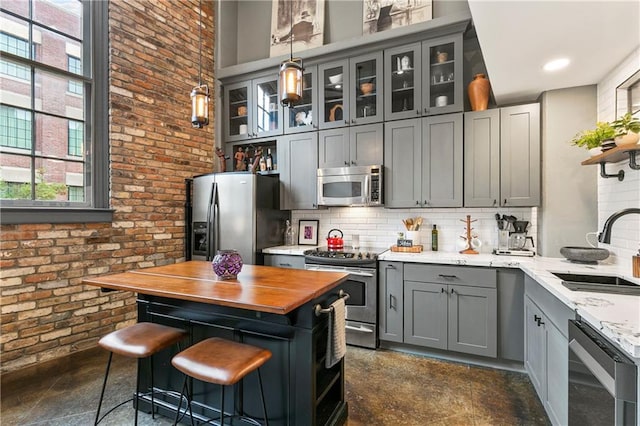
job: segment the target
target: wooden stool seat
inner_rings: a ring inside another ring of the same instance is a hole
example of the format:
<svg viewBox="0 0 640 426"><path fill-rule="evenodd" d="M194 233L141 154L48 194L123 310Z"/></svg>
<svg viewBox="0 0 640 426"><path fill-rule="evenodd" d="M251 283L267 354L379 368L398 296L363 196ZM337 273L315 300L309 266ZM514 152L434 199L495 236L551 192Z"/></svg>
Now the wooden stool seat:
<svg viewBox="0 0 640 426"><path fill-rule="evenodd" d="M258 368L271 358L272 354L269 350L232 341L213 337L200 342L186 349L173 357L172 364L175 368L187 375L205 382L223 385L231 385L236 383L249 373Z"/></svg>
<svg viewBox="0 0 640 426"><path fill-rule="evenodd" d="M141 322L128 327L113 332L101 338L98 344L103 348L111 352L128 357L141 358L145 358L176 343L187 336L187 332L180 329L153 323Z"/></svg>

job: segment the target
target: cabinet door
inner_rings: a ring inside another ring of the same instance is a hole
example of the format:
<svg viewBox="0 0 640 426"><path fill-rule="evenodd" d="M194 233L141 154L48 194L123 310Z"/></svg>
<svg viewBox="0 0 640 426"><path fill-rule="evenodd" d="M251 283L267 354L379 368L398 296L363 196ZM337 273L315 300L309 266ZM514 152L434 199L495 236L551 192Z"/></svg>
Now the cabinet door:
<svg viewBox="0 0 640 426"><path fill-rule="evenodd" d="M546 343L544 325L544 320L540 310L529 298L525 296L525 318L524 322L525 344L525 368L541 401L546 401L547 376L546 365L547 365L546 354ZM538 323L539 318L540 324Z"/></svg>
<svg viewBox="0 0 640 426"><path fill-rule="evenodd" d="M543 400L546 411L553 425L568 425L568 340L554 324L549 321L544 325L546 330L547 382L546 399Z"/></svg>
<svg viewBox="0 0 640 426"><path fill-rule="evenodd" d="M423 118L422 139L422 202L424 207L461 207L463 196L463 117L461 113Z"/></svg>
<svg viewBox="0 0 640 426"><path fill-rule="evenodd" d="M350 80L348 74L349 69L348 64L348 59L325 64L318 65L319 87L319 119L318 124L320 129L327 129L345 126L349 124L348 118L350 105L349 104L349 96L350 92L349 87Z"/></svg>
<svg viewBox="0 0 640 426"><path fill-rule="evenodd" d="M340 129L324 130L319 132L318 161L318 168L343 167L349 166L350 163L349 158L350 153L349 142L349 128L338 128Z"/></svg>
<svg viewBox="0 0 640 426"><path fill-rule="evenodd" d="M422 91L422 67L420 42L408 45L389 49L384 52L385 94L384 100L385 110L385 120L393 120L421 116L422 105L421 101Z"/></svg>
<svg viewBox="0 0 640 426"><path fill-rule="evenodd" d="M422 98L423 114L429 115L463 111L463 75L462 71L463 57L463 41L462 34L444 37L427 41L423 43L422 57L424 70L423 75L424 83L422 87L423 91Z"/></svg>
<svg viewBox="0 0 640 426"><path fill-rule="evenodd" d="M380 297L379 310L379 338L386 341L403 342L403 264L400 262L380 262L379 275L379 293Z"/></svg>
<svg viewBox="0 0 640 426"><path fill-rule="evenodd" d="M497 356L497 289L451 285L449 289L448 347L449 350L494 358Z"/></svg>
<svg viewBox="0 0 640 426"><path fill-rule="evenodd" d="M351 125L381 122L383 118L383 60L382 52L379 52L349 59L350 67L349 75L351 88L350 111L350 123Z"/></svg>
<svg viewBox="0 0 640 426"><path fill-rule="evenodd" d="M494 207L498 206L500 195L500 109L493 109L484 111L468 112L464 114L464 205L468 207Z"/></svg>
<svg viewBox="0 0 640 426"><path fill-rule="evenodd" d="M540 109L539 104L531 104L504 108L500 109L501 143L501 206L535 206L540 205L540 120Z"/></svg>
<svg viewBox="0 0 640 426"><path fill-rule="evenodd" d="M413 119L385 123L384 154L385 176L384 180L385 190L385 207L392 208L420 207L421 191L421 119Z"/></svg>
<svg viewBox="0 0 640 426"><path fill-rule="evenodd" d="M317 107L318 97L317 70L317 66L306 66L303 73L302 94L302 99L297 103L288 108L284 108L284 115L285 133L289 134L310 131L314 130L318 128L318 114Z"/></svg>
<svg viewBox="0 0 640 426"><path fill-rule="evenodd" d="M404 342L427 347L442 349L447 349L447 285L408 281L404 281Z"/></svg>
<svg viewBox="0 0 640 426"><path fill-rule="evenodd" d="M278 139L277 146L279 157L279 163L281 190L281 205L283 209L317 209L317 189L318 139L317 132L294 135L290 135Z"/></svg>
<svg viewBox="0 0 640 426"><path fill-rule="evenodd" d="M282 134L283 129L282 116L282 107L280 103L278 86L279 80L276 75L253 80L253 90L252 107L249 111L252 113L253 135L255 137L273 136Z"/></svg>
<svg viewBox="0 0 640 426"><path fill-rule="evenodd" d="M349 130L349 151L350 165L355 166L382 165L384 160L383 155L383 143L384 135L382 123L368 125L351 127Z"/></svg>
<svg viewBox="0 0 640 426"><path fill-rule="evenodd" d="M264 259L264 264L267 266L273 266L282 268L299 269L304 269L305 262L304 261L304 256L286 255L279 255L265 254Z"/></svg>
<svg viewBox="0 0 640 426"><path fill-rule="evenodd" d="M249 111L252 105L251 96L251 81L247 81L228 85L224 88L225 92L225 97L224 101L225 107L225 142L248 139L252 130L252 115Z"/></svg>

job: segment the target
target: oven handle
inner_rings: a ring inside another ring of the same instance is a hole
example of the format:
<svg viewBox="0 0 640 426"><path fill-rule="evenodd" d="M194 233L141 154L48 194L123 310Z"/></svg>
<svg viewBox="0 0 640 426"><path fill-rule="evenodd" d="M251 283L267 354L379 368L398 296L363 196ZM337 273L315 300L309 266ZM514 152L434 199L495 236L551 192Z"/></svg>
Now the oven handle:
<svg viewBox="0 0 640 426"><path fill-rule="evenodd" d="M322 272L343 272L347 273L351 275L366 277L374 277L374 274L366 272L357 271L353 271L337 269L333 269L317 267L309 267L306 269L310 270Z"/></svg>
<svg viewBox="0 0 640 426"><path fill-rule="evenodd" d="M615 379L610 375L607 372L589 352L585 347L584 347L574 338L569 343L569 347L573 352L607 390L614 398L616 394L615 389Z"/></svg>
<svg viewBox="0 0 640 426"><path fill-rule="evenodd" d="M369 328L363 327L362 326L356 327L348 325L347 325L344 327L348 330L349 330L366 333L373 333L373 330Z"/></svg>

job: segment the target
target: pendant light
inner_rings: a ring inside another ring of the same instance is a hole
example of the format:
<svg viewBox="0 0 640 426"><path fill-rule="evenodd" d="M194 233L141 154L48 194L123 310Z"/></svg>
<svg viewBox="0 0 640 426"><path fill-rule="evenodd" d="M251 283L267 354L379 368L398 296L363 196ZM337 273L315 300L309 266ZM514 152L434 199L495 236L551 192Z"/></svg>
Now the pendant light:
<svg viewBox="0 0 640 426"><path fill-rule="evenodd" d="M201 128L209 124L208 112L209 96L209 90L207 85L202 85L202 0L200 0L199 5L199 81L198 86L194 87L191 93L192 114L191 121L194 128Z"/></svg>
<svg viewBox="0 0 640 426"><path fill-rule="evenodd" d="M290 49L290 58L281 63L279 74L280 86L280 94L281 104L285 107L290 107L302 98L302 89L303 67L301 58L293 58L293 0L290 0L290 31L289 35Z"/></svg>

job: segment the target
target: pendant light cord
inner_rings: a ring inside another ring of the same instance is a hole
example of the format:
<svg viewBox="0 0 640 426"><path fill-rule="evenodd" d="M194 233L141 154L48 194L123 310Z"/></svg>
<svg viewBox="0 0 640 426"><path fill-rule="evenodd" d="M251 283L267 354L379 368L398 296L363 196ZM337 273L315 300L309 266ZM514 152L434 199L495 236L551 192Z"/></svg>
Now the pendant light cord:
<svg viewBox="0 0 640 426"><path fill-rule="evenodd" d="M295 0L290 0L290 57L291 61L293 58L293 36L294 38L293 31L293 1Z"/></svg>
<svg viewBox="0 0 640 426"><path fill-rule="evenodd" d="M200 87L202 84L202 0L199 0L199 84Z"/></svg>

